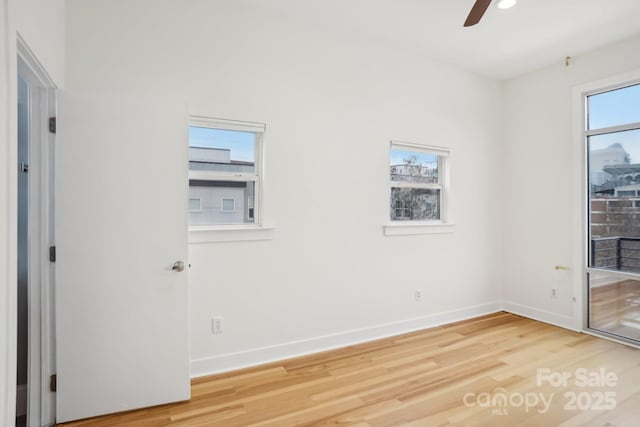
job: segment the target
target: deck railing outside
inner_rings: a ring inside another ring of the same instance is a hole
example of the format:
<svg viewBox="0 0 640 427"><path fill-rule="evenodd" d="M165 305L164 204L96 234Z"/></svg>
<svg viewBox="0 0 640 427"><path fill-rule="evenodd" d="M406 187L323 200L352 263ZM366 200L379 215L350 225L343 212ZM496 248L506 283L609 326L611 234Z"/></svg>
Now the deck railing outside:
<svg viewBox="0 0 640 427"><path fill-rule="evenodd" d="M596 268L610 269L614 270L632 272L640 272L640 238L626 237L615 236L617 237L603 237L591 239L590 258L590 266Z"/></svg>

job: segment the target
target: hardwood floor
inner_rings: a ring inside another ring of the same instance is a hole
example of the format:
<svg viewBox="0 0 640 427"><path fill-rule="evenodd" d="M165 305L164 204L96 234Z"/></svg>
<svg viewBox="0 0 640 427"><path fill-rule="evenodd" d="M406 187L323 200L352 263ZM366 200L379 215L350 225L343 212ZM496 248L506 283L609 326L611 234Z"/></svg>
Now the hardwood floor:
<svg viewBox="0 0 640 427"><path fill-rule="evenodd" d="M497 313L462 322L309 356L194 380L191 401L70 423L64 426L318 426L339 425L363 427L368 426L598 426L619 427L640 425L640 350L583 334L576 333L507 313ZM559 378L564 372L571 375L563 385ZM538 377L538 369L548 369L545 376Z"/></svg>

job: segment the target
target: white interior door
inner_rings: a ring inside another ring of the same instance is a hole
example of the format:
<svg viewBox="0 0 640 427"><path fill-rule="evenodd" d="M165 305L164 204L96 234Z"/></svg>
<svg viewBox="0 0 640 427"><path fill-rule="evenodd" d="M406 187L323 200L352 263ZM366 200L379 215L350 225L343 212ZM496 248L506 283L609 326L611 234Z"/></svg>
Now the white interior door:
<svg viewBox="0 0 640 427"><path fill-rule="evenodd" d="M61 422L186 399L190 397L187 268L182 272L171 270L175 261L187 262L188 120L186 106L164 104L155 100L119 98L60 91L58 101L56 172L56 279L57 421Z"/></svg>

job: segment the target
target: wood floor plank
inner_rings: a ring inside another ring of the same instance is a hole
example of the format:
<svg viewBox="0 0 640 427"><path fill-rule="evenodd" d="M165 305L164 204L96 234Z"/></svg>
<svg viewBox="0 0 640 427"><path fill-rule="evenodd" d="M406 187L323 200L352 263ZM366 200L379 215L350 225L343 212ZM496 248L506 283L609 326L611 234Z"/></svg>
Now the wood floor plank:
<svg viewBox="0 0 640 427"><path fill-rule="evenodd" d="M506 313L501 312L465 321L335 350L193 380L191 401L64 424L69 427L84 426L210 426L214 427L349 426L372 427L409 426L582 426L638 426L640 417L640 350L587 335L574 332ZM615 393L616 408L566 410L567 394L589 393L589 398L606 391ZM614 386L578 386L576 374L580 368L589 373L615 373L618 378ZM552 384L549 379L539 382L538 369L548 369L551 374L569 373L574 376L562 385ZM552 400L547 408L542 401L532 402L532 406L519 405L518 396L531 399L535 394ZM603 314L604 296L613 293L604 289L600 291L600 319L611 320ZM623 298L616 291L615 298Z"/></svg>

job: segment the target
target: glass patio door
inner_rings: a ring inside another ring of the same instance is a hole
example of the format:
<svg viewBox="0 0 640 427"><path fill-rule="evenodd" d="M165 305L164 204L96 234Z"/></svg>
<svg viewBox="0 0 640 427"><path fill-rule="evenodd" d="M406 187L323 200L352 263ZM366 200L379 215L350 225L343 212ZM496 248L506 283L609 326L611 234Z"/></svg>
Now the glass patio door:
<svg viewBox="0 0 640 427"><path fill-rule="evenodd" d="M640 83L588 95L586 99L586 121L585 138L587 158L588 182L587 192L588 202L587 246L588 250L588 328L623 339L640 342Z"/></svg>

